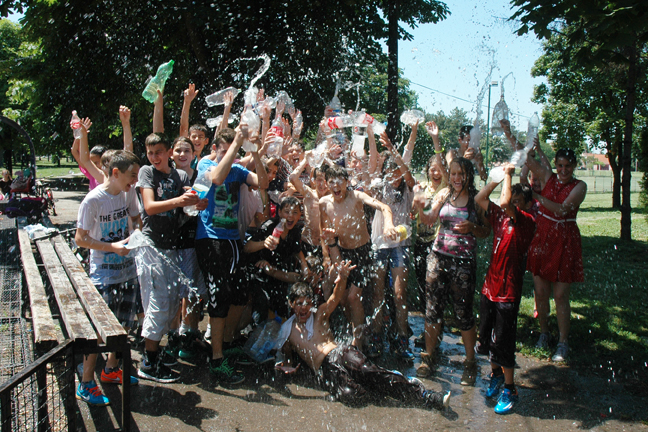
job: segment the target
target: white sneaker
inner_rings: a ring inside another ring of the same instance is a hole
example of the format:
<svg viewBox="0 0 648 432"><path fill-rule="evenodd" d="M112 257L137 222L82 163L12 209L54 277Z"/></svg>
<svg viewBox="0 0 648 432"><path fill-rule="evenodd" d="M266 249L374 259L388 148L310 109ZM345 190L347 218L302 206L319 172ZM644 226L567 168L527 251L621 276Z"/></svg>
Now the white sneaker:
<svg viewBox="0 0 648 432"><path fill-rule="evenodd" d="M553 363L554 362L562 362L566 361L568 354L569 349L568 344L567 342L560 342L562 343L558 343L556 352L552 358Z"/></svg>

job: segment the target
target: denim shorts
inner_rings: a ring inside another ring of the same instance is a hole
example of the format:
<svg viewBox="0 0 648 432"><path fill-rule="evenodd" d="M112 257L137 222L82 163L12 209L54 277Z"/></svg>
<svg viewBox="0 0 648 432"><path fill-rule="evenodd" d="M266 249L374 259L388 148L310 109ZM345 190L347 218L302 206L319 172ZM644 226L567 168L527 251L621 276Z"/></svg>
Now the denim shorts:
<svg viewBox="0 0 648 432"><path fill-rule="evenodd" d="M376 265L386 268L396 268L409 267L410 260L409 256L410 254L408 246L396 246L398 247L381 249L377 250L375 254L375 259Z"/></svg>

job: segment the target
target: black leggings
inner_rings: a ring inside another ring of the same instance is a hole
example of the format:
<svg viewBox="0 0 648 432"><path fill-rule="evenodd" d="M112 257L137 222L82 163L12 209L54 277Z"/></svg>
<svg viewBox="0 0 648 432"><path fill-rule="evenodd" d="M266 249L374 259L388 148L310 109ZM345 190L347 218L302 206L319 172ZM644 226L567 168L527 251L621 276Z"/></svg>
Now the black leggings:
<svg viewBox="0 0 648 432"><path fill-rule="evenodd" d="M322 363L320 370L320 383L327 391L343 400L352 401L364 395L368 390L377 395L390 396L403 401L423 401L425 390L421 383L416 381L412 382L397 371L391 371L375 365L368 360L355 346L339 346L329 353Z"/></svg>

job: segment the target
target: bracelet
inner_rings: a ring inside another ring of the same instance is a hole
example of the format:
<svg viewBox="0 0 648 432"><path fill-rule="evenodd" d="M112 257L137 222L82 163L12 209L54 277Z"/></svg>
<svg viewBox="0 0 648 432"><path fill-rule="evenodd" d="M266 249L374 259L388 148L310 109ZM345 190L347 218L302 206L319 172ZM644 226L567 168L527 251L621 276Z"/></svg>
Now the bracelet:
<svg viewBox="0 0 648 432"><path fill-rule="evenodd" d="M436 150L435 148L434 153L436 154L440 154L445 152L445 147L441 147L441 150Z"/></svg>

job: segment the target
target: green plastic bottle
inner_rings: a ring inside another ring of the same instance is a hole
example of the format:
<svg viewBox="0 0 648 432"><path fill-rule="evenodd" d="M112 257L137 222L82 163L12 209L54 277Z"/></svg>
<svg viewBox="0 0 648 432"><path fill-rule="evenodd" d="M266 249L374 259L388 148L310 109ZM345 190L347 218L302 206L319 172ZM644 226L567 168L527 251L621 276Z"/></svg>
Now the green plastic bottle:
<svg viewBox="0 0 648 432"><path fill-rule="evenodd" d="M174 63L171 59L170 61L159 66L156 74L148 83L143 91L142 95L148 102L154 103L157 97L157 90L159 89L163 92L166 81L172 72Z"/></svg>

